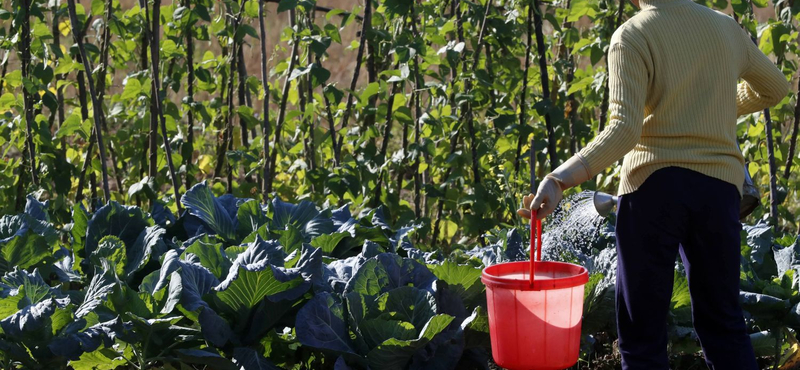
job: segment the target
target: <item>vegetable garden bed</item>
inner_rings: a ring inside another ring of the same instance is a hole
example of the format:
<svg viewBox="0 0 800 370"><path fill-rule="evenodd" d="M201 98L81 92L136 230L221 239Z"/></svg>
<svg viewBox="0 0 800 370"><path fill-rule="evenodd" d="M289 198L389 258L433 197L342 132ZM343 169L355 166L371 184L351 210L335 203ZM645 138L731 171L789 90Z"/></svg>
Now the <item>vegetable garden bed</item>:
<svg viewBox="0 0 800 370"><path fill-rule="evenodd" d="M195 185L182 199L187 212L179 219L158 205L150 212L112 202L92 213L75 206L71 224L52 225L46 205L29 196L24 213L0 218L0 360L3 368L49 369L177 368L415 369L488 368L490 351L484 287L480 281L481 268L489 264L526 258L522 234L513 228L486 246L455 250L449 255L417 248L413 242L419 224L391 225L380 207L353 215L348 206L318 208L307 200L294 205L274 198L268 205L227 195L215 197L205 183ZM745 251L749 253L743 283L751 284L742 296L751 325L775 328L782 336L800 324L799 297L793 285L798 244L774 251L768 227L748 227ZM607 369L617 365L613 342L613 229L606 223L596 239L587 241L583 263L592 269L584 310L582 359L575 369ZM670 323L672 359L683 369L702 364L688 319L688 289L677 269ZM775 336L757 331L753 338L761 356L775 354ZM785 361L797 354L797 344L778 348ZM779 270L783 278L759 279Z"/></svg>

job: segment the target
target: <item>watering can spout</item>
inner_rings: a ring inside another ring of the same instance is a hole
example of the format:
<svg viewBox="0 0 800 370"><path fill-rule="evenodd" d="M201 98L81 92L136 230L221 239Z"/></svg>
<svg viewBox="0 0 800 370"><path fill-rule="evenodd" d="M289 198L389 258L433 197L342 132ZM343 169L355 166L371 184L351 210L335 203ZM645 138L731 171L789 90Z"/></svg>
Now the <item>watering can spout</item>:
<svg viewBox="0 0 800 370"><path fill-rule="evenodd" d="M596 212L601 216L606 217L613 209L617 203L618 197L612 195L597 191L595 191L593 197L593 202Z"/></svg>

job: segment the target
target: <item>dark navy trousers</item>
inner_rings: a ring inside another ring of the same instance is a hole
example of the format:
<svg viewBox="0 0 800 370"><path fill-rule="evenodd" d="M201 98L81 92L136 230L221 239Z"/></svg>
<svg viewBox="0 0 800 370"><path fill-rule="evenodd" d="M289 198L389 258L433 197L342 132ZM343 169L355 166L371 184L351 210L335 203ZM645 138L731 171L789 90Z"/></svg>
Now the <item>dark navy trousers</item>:
<svg viewBox="0 0 800 370"><path fill-rule="evenodd" d="M740 196L736 186L691 170L677 167L668 167L654 172L637 191L619 197L616 230L618 259L616 289L616 311L622 366L624 370L654 370L669 369L667 346L667 319L672 293L676 257L679 252L687 273L691 298L693 324L699 338L709 368L717 370L758 370L739 300L740 258L740 231L739 212Z"/></svg>

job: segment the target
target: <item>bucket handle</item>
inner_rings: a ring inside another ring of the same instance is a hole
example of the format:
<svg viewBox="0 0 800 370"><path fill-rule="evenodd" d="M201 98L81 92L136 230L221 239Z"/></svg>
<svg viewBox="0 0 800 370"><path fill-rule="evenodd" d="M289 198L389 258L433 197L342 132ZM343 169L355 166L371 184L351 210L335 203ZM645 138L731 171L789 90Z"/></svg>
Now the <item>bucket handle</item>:
<svg viewBox="0 0 800 370"><path fill-rule="evenodd" d="M530 269L529 280L531 287L533 286L535 270L535 261L541 261L541 234L542 230L541 221L536 216L536 210L531 210L531 219L530 260Z"/></svg>

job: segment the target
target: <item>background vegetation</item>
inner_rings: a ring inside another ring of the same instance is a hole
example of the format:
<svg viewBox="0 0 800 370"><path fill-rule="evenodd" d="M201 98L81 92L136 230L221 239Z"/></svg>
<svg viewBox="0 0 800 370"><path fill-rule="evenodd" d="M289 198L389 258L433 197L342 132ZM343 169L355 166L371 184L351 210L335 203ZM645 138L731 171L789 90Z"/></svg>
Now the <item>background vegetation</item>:
<svg viewBox="0 0 800 370"><path fill-rule="evenodd" d="M164 2L10 0L0 9L0 147L4 159L0 164L0 244L5 265L0 304L6 299L5 321L46 301L46 295L24 301L13 265L42 280L42 287L63 284L49 304L76 324L50 327L56 338L85 332L104 319L138 327L168 322L192 331L202 327L200 306L150 304L149 313L110 306L96 314L99 319L80 322L97 276L117 279L115 294L154 295L152 273L165 270L167 250L173 250L225 282L222 266L235 265L240 252L262 248L253 238L276 242L287 259L321 248L325 266L350 258L376 258L381 251L426 264L439 280L453 283L434 271L446 261L478 271L483 264L522 258L513 243L525 226L513 213L534 178L540 178L586 144L605 126L608 96L604 56L612 32L637 10L628 2L596 0L533 1L525 0L369 0L341 3L306 0L187 0ZM752 318L752 332L763 336L774 366L790 362L794 325L789 318L799 300L793 272L798 224L797 136L800 107L796 90L769 111L740 118L738 125L742 148L763 203L745 222L752 225L743 241L743 255L758 267L743 274L743 288L759 301L776 298L767 319ZM797 87L800 5L797 1L702 1L735 17ZM356 357L297 338L292 328L285 345L298 351L279 366L331 366L339 357L350 366L367 366L369 344L355 349ZM300 231L320 213L336 226L334 211L348 205L360 227L331 242L341 225L306 234L299 244L284 233L292 233L277 211L282 201L297 204L294 226ZM611 262L602 253L613 241L613 227L604 225L605 232L586 242L585 263L592 263L594 276L586 304L609 298ZM609 355L614 336L606 305L586 306L604 324L585 328L585 361ZM233 358L241 346L269 358L272 346L251 337L220 342L195 332L179 332L198 337L187 349L218 348L220 358ZM92 223L117 222L110 214L134 212L137 235L119 235L94 254L100 239L88 244ZM22 343L29 350L0 347L9 366L60 366L75 359L52 353L24 359L39 343ZM324 291L341 301L346 292L332 287L272 298L292 303L282 317L290 329L298 310ZM106 358L125 358L129 366L147 367L178 361L178 352L147 354L118 348ZM572 192L597 189L614 193L619 167L613 167ZM203 235L222 250L217 262L191 259L200 252L185 252ZM684 317L672 324L690 346L673 348L695 360L697 351ZM146 343L115 326L112 343ZM465 345L459 358L435 362L455 366L473 349L485 355L486 347ZM480 316L481 301L461 295L465 312ZM438 313L454 317L447 325L460 326L468 315L442 309ZM284 263L255 258L279 271L295 268L296 260ZM254 309L279 291L251 296ZM277 340L275 327L250 335ZM21 341L3 326L2 343ZM441 290L425 282L416 288L434 295ZM202 306L221 311L227 310L217 300ZM304 273L301 280L312 285L314 273ZM135 265L130 260L141 253L149 256ZM128 254L124 263L114 257L122 249ZM67 295L75 307L58 304ZM241 222L253 228L234 231ZM229 323L236 333L244 324ZM225 215L232 225L220 228ZM53 270L64 264L65 276ZM687 303L677 298L675 310Z"/></svg>

